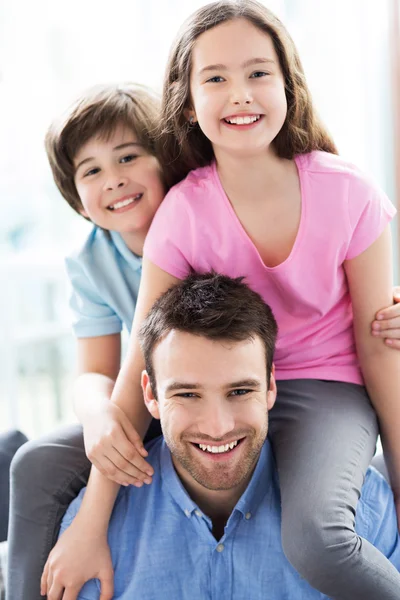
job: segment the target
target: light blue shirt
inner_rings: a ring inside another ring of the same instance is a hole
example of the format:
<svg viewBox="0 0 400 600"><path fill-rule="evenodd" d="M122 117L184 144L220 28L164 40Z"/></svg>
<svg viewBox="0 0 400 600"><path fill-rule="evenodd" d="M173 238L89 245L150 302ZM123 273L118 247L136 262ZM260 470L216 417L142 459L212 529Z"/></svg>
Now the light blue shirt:
<svg viewBox="0 0 400 600"><path fill-rule="evenodd" d="M133 319L139 287L141 274L142 259L129 250L119 233L102 229L95 226L91 232L82 248L66 259L66 269L72 285L72 294L70 303L74 316L73 327L77 338L94 337L119 333L124 326L130 331Z"/></svg>
<svg viewBox="0 0 400 600"><path fill-rule="evenodd" d="M129 487L120 489L109 526L109 539L115 575L114 599L123 600L143 599L150 600L265 600L269 598L276 600L320 600L328 598L315 590L297 574L284 555L281 543L281 525L280 498L277 474L269 442L265 443L250 483L234 509L226 525L224 536L218 541L212 536L212 522L189 497L174 469L169 450L161 437L148 444L149 455L148 459L155 471L152 484L141 488ZM356 530L385 554L396 568L400 569L400 546L393 497L389 486L380 474L371 467L367 473L356 515ZM81 590L78 600L98 600L100 593L98 580L90 580ZM61 532L67 528L77 513L83 497L84 489L72 503L63 519Z"/></svg>

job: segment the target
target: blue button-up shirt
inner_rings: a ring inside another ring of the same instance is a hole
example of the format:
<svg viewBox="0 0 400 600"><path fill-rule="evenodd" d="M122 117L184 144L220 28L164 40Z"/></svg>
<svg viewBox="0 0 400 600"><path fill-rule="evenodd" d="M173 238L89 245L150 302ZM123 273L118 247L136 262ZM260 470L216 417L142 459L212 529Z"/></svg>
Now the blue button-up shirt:
<svg viewBox="0 0 400 600"><path fill-rule="evenodd" d="M265 443L250 483L235 507L227 523L223 537L217 541L212 534L212 522L190 498L175 471L168 448L161 437L148 446L149 460L155 471L152 484L141 488L130 487L121 489L114 508L109 529L109 541L115 574L115 598L122 600L146 599L151 600L265 600L269 598L276 600L321 600L327 597L314 589L297 574L284 555L281 543L281 518L278 480L269 442ZM368 469L356 515L356 530L384 553L396 567L400 569L400 545L392 493L386 481L373 469ZM78 600L94 600L99 598L99 581L91 580L81 590ZM62 523L62 532L70 524L79 509L84 491L70 506Z"/></svg>

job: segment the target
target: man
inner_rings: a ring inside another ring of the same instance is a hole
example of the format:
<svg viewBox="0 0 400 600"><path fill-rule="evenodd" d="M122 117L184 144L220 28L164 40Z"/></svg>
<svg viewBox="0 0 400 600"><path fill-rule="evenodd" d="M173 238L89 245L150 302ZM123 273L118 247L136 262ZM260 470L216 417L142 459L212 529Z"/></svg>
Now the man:
<svg viewBox="0 0 400 600"><path fill-rule="evenodd" d="M242 600L318 599L325 598L298 575L283 554L280 535L280 500L277 474L267 437L269 411L275 402L276 392L272 361L277 328L272 313L259 296L238 279L212 274L191 276L168 291L154 305L142 327L140 336L146 367L142 380L145 402L151 414L160 419L164 437L150 443L148 459L155 471L152 484L139 489L132 487L121 489L108 531L115 573L114 599L145 598L149 600L203 600L207 598ZM400 569L400 545L393 499L389 486L372 468L367 475L356 517L357 533L367 538ZM81 589L79 600L93 600L101 597L98 581L92 580ZM62 531L70 524L82 500L82 493L71 505L63 522Z"/></svg>

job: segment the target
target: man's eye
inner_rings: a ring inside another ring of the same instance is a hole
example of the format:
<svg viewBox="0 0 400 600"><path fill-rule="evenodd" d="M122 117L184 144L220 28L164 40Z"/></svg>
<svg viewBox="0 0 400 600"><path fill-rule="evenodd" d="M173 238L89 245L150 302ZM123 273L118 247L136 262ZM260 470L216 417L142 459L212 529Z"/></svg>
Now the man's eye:
<svg viewBox="0 0 400 600"><path fill-rule="evenodd" d="M196 396L196 394L192 392L186 392L184 393L180 393L176 394L176 396L184 398L195 398Z"/></svg>
<svg viewBox="0 0 400 600"><path fill-rule="evenodd" d="M262 71L257 71L251 74L251 78L259 78L270 75L269 74L269 73Z"/></svg>
<svg viewBox="0 0 400 600"><path fill-rule="evenodd" d="M87 177L95 174L99 172L101 170L98 168L92 168L84 174L84 177Z"/></svg>
<svg viewBox="0 0 400 600"><path fill-rule="evenodd" d="M215 76L207 80L207 82L218 83L224 81L223 77L219 76Z"/></svg>
<svg viewBox="0 0 400 600"><path fill-rule="evenodd" d="M137 157L138 156L134 154L130 154L125 156L120 159L120 162L124 164L124 163L128 163L134 161Z"/></svg>
<svg viewBox="0 0 400 600"><path fill-rule="evenodd" d="M241 388L240 389L232 390L230 393L230 395L237 396L243 396L248 394L253 390Z"/></svg>

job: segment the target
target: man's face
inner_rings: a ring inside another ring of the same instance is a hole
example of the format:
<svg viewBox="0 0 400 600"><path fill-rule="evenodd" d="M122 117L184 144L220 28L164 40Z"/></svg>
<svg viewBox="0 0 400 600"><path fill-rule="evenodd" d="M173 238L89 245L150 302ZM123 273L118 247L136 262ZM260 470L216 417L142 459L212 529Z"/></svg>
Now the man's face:
<svg viewBox="0 0 400 600"><path fill-rule="evenodd" d="M210 490L231 490L250 478L267 434L268 424L268 411L273 405L276 393L274 379L272 375L269 392L267 386L265 350L262 341L258 338L241 342L215 341L199 336L172 330L156 347L153 354L153 364L157 388L157 400L155 399L146 373L142 376L146 403L153 416L160 419L165 440L171 452L176 470L184 482L190 485L196 483Z"/></svg>

